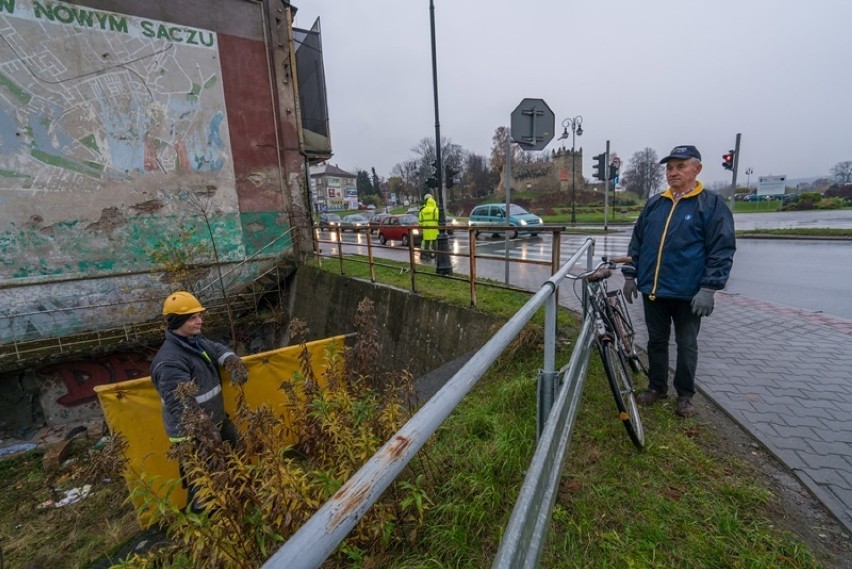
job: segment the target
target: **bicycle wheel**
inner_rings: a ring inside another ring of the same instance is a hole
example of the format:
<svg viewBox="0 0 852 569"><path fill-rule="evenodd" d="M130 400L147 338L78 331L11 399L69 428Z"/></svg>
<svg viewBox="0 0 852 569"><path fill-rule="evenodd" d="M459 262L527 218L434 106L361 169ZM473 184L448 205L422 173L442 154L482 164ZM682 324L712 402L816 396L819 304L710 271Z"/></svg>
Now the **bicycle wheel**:
<svg viewBox="0 0 852 569"><path fill-rule="evenodd" d="M610 312L613 326L620 340L623 354L634 374L642 372L647 375L647 371L640 359L635 347L635 334L632 323L620 296L615 295L611 295L609 299Z"/></svg>
<svg viewBox="0 0 852 569"><path fill-rule="evenodd" d="M610 339L605 339L598 343L599 350L606 375L619 412L619 417L623 423L632 442L637 448L642 449L644 445L644 433L634 394L634 389L631 374L619 352L616 347Z"/></svg>

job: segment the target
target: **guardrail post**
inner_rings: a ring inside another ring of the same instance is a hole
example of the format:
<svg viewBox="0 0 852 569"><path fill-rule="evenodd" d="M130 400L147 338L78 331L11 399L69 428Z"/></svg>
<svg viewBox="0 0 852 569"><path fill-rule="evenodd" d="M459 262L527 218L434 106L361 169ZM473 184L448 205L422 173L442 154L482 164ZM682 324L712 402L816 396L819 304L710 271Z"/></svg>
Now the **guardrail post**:
<svg viewBox="0 0 852 569"><path fill-rule="evenodd" d="M342 238L342 231L338 225L335 229L337 240L337 246L339 262L340 270L340 274L343 275L345 274L344 269L343 243Z"/></svg>
<svg viewBox="0 0 852 569"><path fill-rule="evenodd" d="M372 250L371 233L369 225L365 231L366 240L367 244L368 257L368 261L370 273L370 278L372 283L376 282L375 268Z"/></svg>
<svg viewBox="0 0 852 569"><path fill-rule="evenodd" d="M476 246L475 229L469 229L469 264L470 284L471 306L476 306L476 277L477 279L476 270Z"/></svg>
<svg viewBox="0 0 852 569"><path fill-rule="evenodd" d="M555 286L545 303L544 348L543 366L539 373L537 385L537 439L539 439L550 414L556 395L557 375L555 368L557 306L556 292L559 288Z"/></svg>

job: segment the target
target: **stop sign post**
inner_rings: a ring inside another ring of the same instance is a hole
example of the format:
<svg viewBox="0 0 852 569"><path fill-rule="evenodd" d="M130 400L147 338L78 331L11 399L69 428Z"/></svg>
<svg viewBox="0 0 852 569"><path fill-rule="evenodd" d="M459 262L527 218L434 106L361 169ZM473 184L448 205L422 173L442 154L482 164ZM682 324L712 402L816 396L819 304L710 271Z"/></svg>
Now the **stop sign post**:
<svg viewBox="0 0 852 569"><path fill-rule="evenodd" d="M524 98L511 114L510 132L513 141L521 145L524 150L531 151L543 150L553 138L555 126L555 115L543 99Z"/></svg>

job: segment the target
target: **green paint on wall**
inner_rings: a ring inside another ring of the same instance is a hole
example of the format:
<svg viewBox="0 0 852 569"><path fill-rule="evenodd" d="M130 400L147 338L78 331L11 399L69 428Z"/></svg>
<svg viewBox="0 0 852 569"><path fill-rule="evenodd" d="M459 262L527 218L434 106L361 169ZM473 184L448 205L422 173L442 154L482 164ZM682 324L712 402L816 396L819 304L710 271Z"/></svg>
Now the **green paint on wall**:
<svg viewBox="0 0 852 569"><path fill-rule="evenodd" d="M137 215L128 218L126 223L111 231L90 230L91 220L68 220L54 224L49 228L11 226L0 233L0 247L4 252L0 264L0 278L22 278L53 275L103 274L145 270L160 270L175 251L188 253L187 262L198 263L215 262L210 234L202 215L182 213L175 215ZM293 247L292 238L287 232L286 216L279 211L215 215L209 219L220 262L239 262L260 251L265 255L273 255ZM282 235L287 235L267 248L263 248Z"/></svg>
<svg viewBox="0 0 852 569"><path fill-rule="evenodd" d="M287 232L289 228L284 215L279 212L269 211L267 212L245 212L240 214L243 236L247 254L251 255L258 251ZM273 254L292 247L292 237L288 235L278 241L271 247L264 249L264 253Z"/></svg>
<svg viewBox="0 0 852 569"><path fill-rule="evenodd" d="M201 90L201 86L197 83L193 83L191 91L187 95L187 100L194 103L198 101L198 96Z"/></svg>
<svg viewBox="0 0 852 569"><path fill-rule="evenodd" d="M79 142L85 146L91 149L100 154L100 150L97 144L96 138L95 138L94 134L90 134L80 139Z"/></svg>
<svg viewBox="0 0 852 569"><path fill-rule="evenodd" d="M10 178L14 178L27 179L32 180L32 176L25 174L13 171L2 169L0 169L0 177Z"/></svg>
<svg viewBox="0 0 852 569"><path fill-rule="evenodd" d="M35 159L46 164L72 171L85 175L93 177L97 177L96 173L80 164L57 155L49 154L43 151L33 148L31 151L31 156Z"/></svg>
<svg viewBox="0 0 852 569"><path fill-rule="evenodd" d="M12 95L22 104L25 105L29 103L32 97L32 95L27 92L5 75L0 72L0 86L4 87L9 90Z"/></svg>

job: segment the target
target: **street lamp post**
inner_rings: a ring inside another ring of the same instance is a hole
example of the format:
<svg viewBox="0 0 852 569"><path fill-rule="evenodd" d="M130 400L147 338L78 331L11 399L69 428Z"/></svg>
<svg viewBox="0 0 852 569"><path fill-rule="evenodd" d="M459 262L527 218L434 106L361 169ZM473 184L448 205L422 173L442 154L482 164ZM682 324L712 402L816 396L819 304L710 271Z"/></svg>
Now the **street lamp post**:
<svg viewBox="0 0 852 569"><path fill-rule="evenodd" d="M750 176L753 172L753 170L750 166L746 171L747 179L747 188L749 194L750 192Z"/></svg>
<svg viewBox="0 0 852 569"><path fill-rule="evenodd" d="M443 179L443 164L441 152L441 137L440 132L439 109L435 31L435 14L434 1L430 0L429 6L430 14L431 47L435 121L436 155L435 165L436 169L435 175L437 183L438 204L439 210L439 224L441 228L437 240L437 246L438 256L436 262L436 274L444 276L450 276L454 273L449 254L449 238L445 227L446 223L446 194Z"/></svg>
<svg viewBox="0 0 852 569"><path fill-rule="evenodd" d="M571 184L571 222L576 224L576 207L575 182L576 178L575 155L575 137L583 134L582 125L583 117L579 115L572 118L567 118L562 121L563 132L558 140L563 140L568 138L568 130L570 127L571 133L572 145L571 149L572 155Z"/></svg>

